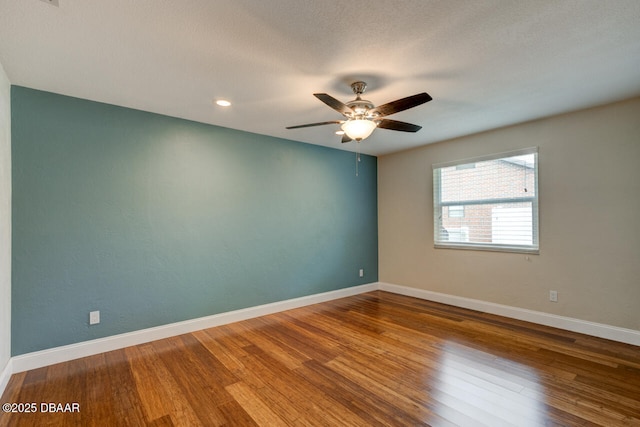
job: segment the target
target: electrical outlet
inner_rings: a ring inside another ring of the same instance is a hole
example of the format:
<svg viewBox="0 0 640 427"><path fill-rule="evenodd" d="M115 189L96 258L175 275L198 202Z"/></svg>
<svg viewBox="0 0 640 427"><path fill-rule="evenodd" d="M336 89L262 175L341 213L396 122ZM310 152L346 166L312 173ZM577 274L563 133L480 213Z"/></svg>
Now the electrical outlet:
<svg viewBox="0 0 640 427"><path fill-rule="evenodd" d="M553 290L550 290L549 293L549 300L552 302L558 302L558 295L557 291Z"/></svg>
<svg viewBox="0 0 640 427"><path fill-rule="evenodd" d="M92 325L99 324L100 322L100 311L93 311L89 313L89 324Z"/></svg>
<svg viewBox="0 0 640 427"><path fill-rule="evenodd" d="M364 269L359 269L359 277L362 277L360 278L364 277Z"/></svg>

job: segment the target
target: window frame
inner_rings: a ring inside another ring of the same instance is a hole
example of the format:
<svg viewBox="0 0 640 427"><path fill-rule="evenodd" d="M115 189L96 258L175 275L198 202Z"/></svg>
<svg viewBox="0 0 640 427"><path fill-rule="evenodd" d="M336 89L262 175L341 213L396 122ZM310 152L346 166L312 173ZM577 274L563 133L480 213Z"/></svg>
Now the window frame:
<svg viewBox="0 0 640 427"><path fill-rule="evenodd" d="M435 249L455 249L518 253L539 254L539 194L538 187L539 151L538 147L531 147L520 149L442 163L432 164L433 190L433 240ZM510 197L485 199L470 201L458 200L447 202L441 202L441 169L448 167L464 165L486 161L505 159L510 157L533 154L535 159L533 168L534 182L534 195L529 197ZM532 203L532 245L501 244L493 243L469 242L449 242L437 239L441 235L440 231L443 227L442 214L442 208L446 206L461 206L481 205L495 203L519 203L528 202Z"/></svg>

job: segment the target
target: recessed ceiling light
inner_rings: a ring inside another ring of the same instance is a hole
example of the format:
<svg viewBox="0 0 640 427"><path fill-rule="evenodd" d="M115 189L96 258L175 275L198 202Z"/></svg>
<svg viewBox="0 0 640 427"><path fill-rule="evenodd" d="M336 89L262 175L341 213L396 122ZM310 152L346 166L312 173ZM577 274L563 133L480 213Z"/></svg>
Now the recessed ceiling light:
<svg viewBox="0 0 640 427"><path fill-rule="evenodd" d="M227 107L231 105L231 102L223 99L220 99L216 101L216 104L223 107Z"/></svg>

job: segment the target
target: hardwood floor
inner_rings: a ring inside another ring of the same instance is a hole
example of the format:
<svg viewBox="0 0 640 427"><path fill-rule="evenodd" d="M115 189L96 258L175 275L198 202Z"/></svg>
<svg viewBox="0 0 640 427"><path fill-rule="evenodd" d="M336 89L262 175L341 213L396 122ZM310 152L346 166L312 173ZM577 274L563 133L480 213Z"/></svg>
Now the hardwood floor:
<svg viewBox="0 0 640 427"><path fill-rule="evenodd" d="M13 375L0 403L37 403L36 413L0 413L0 425L14 426L215 426L228 425L251 426L519 426L640 426L640 348L632 346L389 293L377 291L105 353ZM42 412L41 403L79 403L79 412Z"/></svg>

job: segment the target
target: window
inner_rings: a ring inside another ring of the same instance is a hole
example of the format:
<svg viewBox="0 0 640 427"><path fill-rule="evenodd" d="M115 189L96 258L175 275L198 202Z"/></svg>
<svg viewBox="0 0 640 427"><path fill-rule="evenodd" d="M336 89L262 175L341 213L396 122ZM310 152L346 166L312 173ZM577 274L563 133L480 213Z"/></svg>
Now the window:
<svg viewBox="0 0 640 427"><path fill-rule="evenodd" d="M538 158L537 147L528 149L478 158L433 165L434 199L434 244L436 248L480 249L486 250L537 253L539 248L538 241L538 193L537 182Z"/></svg>

